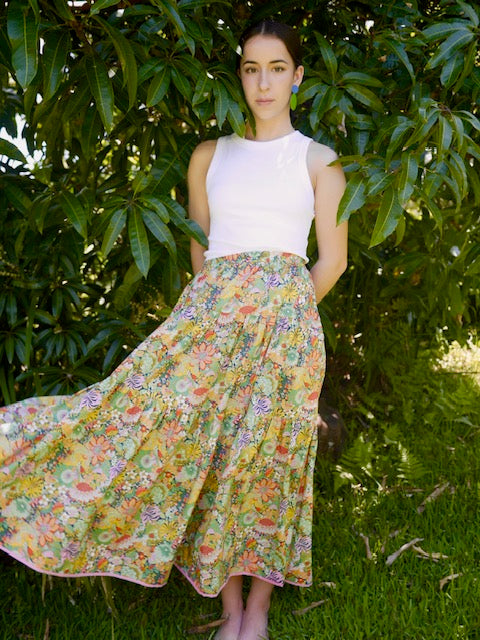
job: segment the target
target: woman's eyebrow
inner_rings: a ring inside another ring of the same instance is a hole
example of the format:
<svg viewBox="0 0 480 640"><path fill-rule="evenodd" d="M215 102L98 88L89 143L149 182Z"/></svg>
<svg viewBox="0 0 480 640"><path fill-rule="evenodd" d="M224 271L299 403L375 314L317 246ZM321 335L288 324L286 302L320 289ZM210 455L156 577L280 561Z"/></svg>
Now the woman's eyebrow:
<svg viewBox="0 0 480 640"><path fill-rule="evenodd" d="M276 60L273 60L268 63L270 64L283 63L288 64L286 60L280 59ZM251 64L258 64L258 62L253 60L246 60L242 62L242 65Z"/></svg>

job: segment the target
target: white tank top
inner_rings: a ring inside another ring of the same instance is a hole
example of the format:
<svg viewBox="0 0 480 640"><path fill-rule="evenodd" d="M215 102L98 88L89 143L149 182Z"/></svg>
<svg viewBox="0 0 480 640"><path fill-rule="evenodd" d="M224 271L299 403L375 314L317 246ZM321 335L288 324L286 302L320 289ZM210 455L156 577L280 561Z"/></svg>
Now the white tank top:
<svg viewBox="0 0 480 640"><path fill-rule="evenodd" d="M285 136L269 141L254 141L242 138L235 134L219 138L207 175L206 184L210 214L210 230L208 238L209 243L204 255L206 260L240 252L272 250L297 254L307 261L306 251L309 232L314 215L314 193L307 166L307 151L311 140L297 130Z"/></svg>

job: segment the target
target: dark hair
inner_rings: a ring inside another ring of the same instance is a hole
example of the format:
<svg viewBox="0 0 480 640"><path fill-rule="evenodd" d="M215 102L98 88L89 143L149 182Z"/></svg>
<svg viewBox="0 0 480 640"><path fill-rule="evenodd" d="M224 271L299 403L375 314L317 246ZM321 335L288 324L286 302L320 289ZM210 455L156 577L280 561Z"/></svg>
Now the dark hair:
<svg viewBox="0 0 480 640"><path fill-rule="evenodd" d="M246 42L255 35L268 35L276 37L283 42L293 60L296 67L302 64L303 50L299 36L296 30L288 25L271 20L264 20L246 28L240 37L239 44L242 52ZM237 58L237 68L240 64L240 55Z"/></svg>

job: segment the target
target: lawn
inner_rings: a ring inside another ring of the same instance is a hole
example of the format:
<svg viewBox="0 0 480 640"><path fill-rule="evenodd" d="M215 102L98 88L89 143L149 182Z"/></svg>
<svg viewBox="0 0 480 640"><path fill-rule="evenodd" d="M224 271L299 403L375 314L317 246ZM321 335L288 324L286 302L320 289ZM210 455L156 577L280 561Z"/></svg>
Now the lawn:
<svg viewBox="0 0 480 640"><path fill-rule="evenodd" d="M390 373L388 393L375 393L346 406L343 412L351 435L345 455L336 463L317 461L314 536L315 583L312 588L300 589L289 586L275 591L271 613L270 628L272 640L350 640L373 639L455 640L480 638L480 473L480 345L472 338L468 343L424 351ZM188 633L192 627L208 624L220 616L220 601L200 597L177 572L172 574L169 584L161 589L149 589L117 580L49 578L36 573L2 556L0 594L0 639L47 640L173 640L192 637L204 640L213 636L214 627L203 633Z"/></svg>

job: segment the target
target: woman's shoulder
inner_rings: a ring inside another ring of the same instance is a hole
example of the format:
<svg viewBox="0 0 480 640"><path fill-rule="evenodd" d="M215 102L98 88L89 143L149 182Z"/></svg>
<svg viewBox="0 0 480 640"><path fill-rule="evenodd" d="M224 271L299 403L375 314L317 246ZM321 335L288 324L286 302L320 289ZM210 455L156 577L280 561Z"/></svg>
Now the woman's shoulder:
<svg viewBox="0 0 480 640"><path fill-rule="evenodd" d="M198 144L195 148L191 156L191 160L197 163L209 162L212 158L216 148L217 144L217 139L211 140L206 140Z"/></svg>
<svg viewBox="0 0 480 640"><path fill-rule="evenodd" d="M330 147L324 144L315 141L312 138L309 146L307 160L310 167L317 169L327 166L338 159L337 153Z"/></svg>

